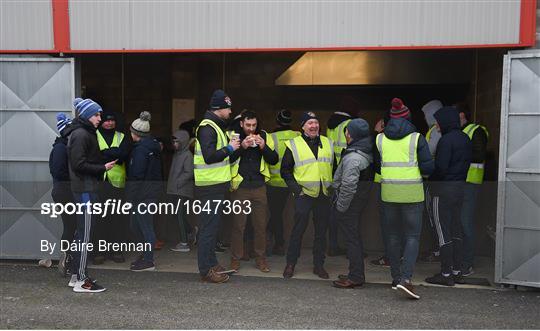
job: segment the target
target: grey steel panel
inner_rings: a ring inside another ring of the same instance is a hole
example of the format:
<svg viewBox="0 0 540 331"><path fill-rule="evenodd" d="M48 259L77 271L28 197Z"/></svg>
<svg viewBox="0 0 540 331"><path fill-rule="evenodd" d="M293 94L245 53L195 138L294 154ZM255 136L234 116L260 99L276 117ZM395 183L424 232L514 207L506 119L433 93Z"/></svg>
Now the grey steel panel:
<svg viewBox="0 0 540 331"><path fill-rule="evenodd" d="M52 12L51 0L2 0L0 3L0 49L5 50L49 50L54 48L53 37Z"/></svg>
<svg viewBox="0 0 540 331"><path fill-rule="evenodd" d="M40 239L58 241L61 230L61 221L40 214L40 207L42 202L51 202L50 194L52 183L48 165L48 159L52 144L56 136L56 123L55 116L57 112L72 113L72 101L74 97L74 60L69 58L32 58L0 57L0 224L0 258L26 258L30 259L47 257L39 249Z"/></svg>
<svg viewBox="0 0 540 331"><path fill-rule="evenodd" d="M495 281L501 283L540 287L540 212L540 129L540 104L531 101L538 97L538 90L529 89L530 85L537 84L539 72L536 68L540 65L540 50L529 50L506 54L504 58L501 109L501 117L497 221Z"/></svg>
<svg viewBox="0 0 540 331"><path fill-rule="evenodd" d="M156 1L140 0L118 1L95 1L71 0L70 5L71 45L74 50L113 49L184 49L188 50L205 49L353 47L502 44L519 43L520 1L338 1L268 1L264 0L246 1L207 0L197 1Z"/></svg>

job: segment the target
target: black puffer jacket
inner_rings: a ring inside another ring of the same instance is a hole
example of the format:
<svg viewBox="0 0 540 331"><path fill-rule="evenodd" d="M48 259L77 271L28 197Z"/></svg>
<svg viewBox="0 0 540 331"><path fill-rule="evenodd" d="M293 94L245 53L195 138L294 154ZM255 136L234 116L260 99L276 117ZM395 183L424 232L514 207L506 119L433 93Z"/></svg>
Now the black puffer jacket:
<svg viewBox="0 0 540 331"><path fill-rule="evenodd" d="M54 199L60 199L64 197L72 197L72 193L69 181L70 181L68 158L68 151L67 147L69 135L73 129L71 124L62 131L62 136L55 139L49 158L49 167L50 173L53 179L53 188L51 194Z"/></svg>
<svg viewBox="0 0 540 331"><path fill-rule="evenodd" d="M97 192L100 181L102 181L105 170L105 162L100 151L96 134L96 128L87 120L77 118L72 121L72 130L68 140L68 147L69 169L72 191L77 193L90 192Z"/></svg>
<svg viewBox="0 0 540 331"><path fill-rule="evenodd" d="M134 144L130 157L127 171L126 194L127 200L133 203L136 203L147 200L156 200L160 197L162 189L161 155L160 144L154 137L147 136Z"/></svg>
<svg viewBox="0 0 540 331"><path fill-rule="evenodd" d="M457 111L454 107L444 107L437 111L434 115L440 128L442 136L438 143L435 158L435 171L430 179L436 181L465 181L472 157L472 145L470 140L466 134L461 131L460 124L459 115Z"/></svg>

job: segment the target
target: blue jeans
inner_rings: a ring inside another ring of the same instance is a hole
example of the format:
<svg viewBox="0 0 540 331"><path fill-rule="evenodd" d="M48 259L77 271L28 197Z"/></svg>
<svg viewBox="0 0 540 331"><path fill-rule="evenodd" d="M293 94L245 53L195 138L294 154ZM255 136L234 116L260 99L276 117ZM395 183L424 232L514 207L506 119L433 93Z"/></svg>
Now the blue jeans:
<svg viewBox="0 0 540 331"><path fill-rule="evenodd" d="M476 184L466 183L464 187L464 196L461 214L461 220L463 235L463 259L461 269L466 270L470 267L472 267L474 262L475 248L475 228L476 224L475 219L475 215L477 204L477 199L480 185Z"/></svg>
<svg viewBox="0 0 540 331"><path fill-rule="evenodd" d="M153 222L153 215L149 213L139 214L135 207L134 213L131 216L131 228L136 237L139 242L144 244L149 242L150 246L150 250L145 250L143 254L144 261L154 262L153 252L153 248L156 241ZM146 200L142 202L147 205L150 203L154 203L155 201L150 200Z"/></svg>
<svg viewBox="0 0 540 331"><path fill-rule="evenodd" d="M421 231L422 223L423 203L394 203L382 202L383 214L382 223L385 229L387 253L391 267L391 275L394 280L411 280L418 253L419 247L419 240ZM403 260L400 262L402 249L403 251Z"/></svg>
<svg viewBox="0 0 540 331"><path fill-rule="evenodd" d="M210 212L208 213L203 211L199 216L199 227L198 250L198 267L201 276L206 276L211 268L219 264L218 263L215 252L215 248L221 221L222 206L221 202L216 213L216 204L211 200L216 200L223 201L225 198L225 192L222 193L211 193L199 196L198 197L203 207L209 200Z"/></svg>

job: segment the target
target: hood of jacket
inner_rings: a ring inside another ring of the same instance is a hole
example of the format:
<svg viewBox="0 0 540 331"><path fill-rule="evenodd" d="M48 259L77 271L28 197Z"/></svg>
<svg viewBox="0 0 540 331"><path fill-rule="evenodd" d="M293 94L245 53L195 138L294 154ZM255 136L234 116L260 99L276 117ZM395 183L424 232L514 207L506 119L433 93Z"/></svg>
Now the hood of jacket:
<svg viewBox="0 0 540 331"><path fill-rule="evenodd" d="M61 137L56 137L55 141L54 141L52 146L54 147L55 146L59 144L62 144L67 146L68 142L68 138L63 136Z"/></svg>
<svg viewBox="0 0 540 331"><path fill-rule="evenodd" d="M97 130L92 123L91 124L88 120L78 117L72 121L72 123L69 128L71 128L71 132L79 128L83 128L88 131L94 134L96 134L96 130Z"/></svg>
<svg viewBox="0 0 540 331"><path fill-rule="evenodd" d="M440 128L441 134L445 134L453 130L460 130L460 120L458 110L454 107L443 107L434 114L434 116Z"/></svg>
<svg viewBox="0 0 540 331"><path fill-rule="evenodd" d="M353 117L348 114L343 112L334 112L330 117L328 120L327 125L327 129L332 129L336 128L339 124Z"/></svg>
<svg viewBox="0 0 540 331"><path fill-rule="evenodd" d="M220 118L211 111L208 110L205 112L204 119L209 119L216 123L221 129L225 131L227 127L227 121L224 120Z"/></svg>
<svg viewBox="0 0 540 331"><path fill-rule="evenodd" d="M139 141L134 144L134 148L138 147L146 149L149 153L153 153L157 154L161 153L161 150L159 142L153 137L151 136L147 136L145 137L144 137Z"/></svg>
<svg viewBox="0 0 540 331"><path fill-rule="evenodd" d="M386 137L392 140L397 140L401 139L410 134L416 131L416 127L409 121L403 118L394 118L390 119L384 129L384 133Z"/></svg>
<svg viewBox="0 0 540 331"><path fill-rule="evenodd" d="M179 143L179 148L176 152L176 153L180 153L189 148L190 138L190 137L189 133L185 130L178 130L174 132L173 136Z"/></svg>

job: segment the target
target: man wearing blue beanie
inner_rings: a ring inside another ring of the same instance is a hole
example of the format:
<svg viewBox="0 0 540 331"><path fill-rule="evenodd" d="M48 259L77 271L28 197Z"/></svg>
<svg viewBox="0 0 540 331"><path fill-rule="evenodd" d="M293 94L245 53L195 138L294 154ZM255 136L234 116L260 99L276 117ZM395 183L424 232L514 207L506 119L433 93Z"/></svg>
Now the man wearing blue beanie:
<svg viewBox="0 0 540 331"><path fill-rule="evenodd" d="M68 156L71 185L75 202L81 204L88 204L88 206L97 201L97 194L99 183L103 178L104 172L111 169L117 160L106 163L103 159L99 147L96 134L96 130L100 123L102 107L91 99L76 98L73 103L78 117L73 120L72 125L73 130L68 140ZM105 291L105 289L86 275L86 269L91 231L94 219L89 207L83 207L84 214L77 214L77 228L75 241L78 248L74 250L73 271L77 273L76 279L72 279L68 285L73 287L74 292L81 292L92 293Z"/></svg>

